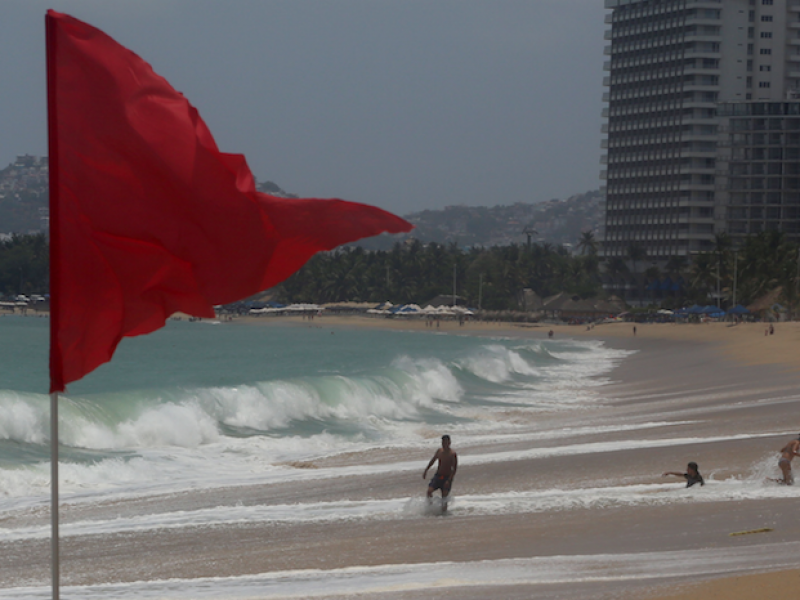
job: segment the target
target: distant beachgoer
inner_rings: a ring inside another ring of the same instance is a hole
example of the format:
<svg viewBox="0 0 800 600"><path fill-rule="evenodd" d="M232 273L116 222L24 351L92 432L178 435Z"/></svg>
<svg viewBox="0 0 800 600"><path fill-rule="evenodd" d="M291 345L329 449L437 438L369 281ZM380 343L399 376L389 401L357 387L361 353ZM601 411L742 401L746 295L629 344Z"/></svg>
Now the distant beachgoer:
<svg viewBox="0 0 800 600"><path fill-rule="evenodd" d="M769 334L772 335L774 334L774 326L771 324L770 323L769 330Z"/></svg>
<svg viewBox="0 0 800 600"><path fill-rule="evenodd" d="M702 487L704 484L704 480L698 469L698 466L696 462L689 462L687 466L687 472L683 473L679 472L665 472L661 475L664 477L671 475L685 478L687 482L687 488L692 486L698 482Z"/></svg>
<svg viewBox="0 0 800 600"><path fill-rule="evenodd" d="M781 456L779 460L778 465L783 475L782 479L777 481L787 485L791 485L794 483L794 479L791 466L792 459L796 456L800 455L800 435L798 438L787 443L781 450Z"/></svg>
<svg viewBox="0 0 800 600"><path fill-rule="evenodd" d="M447 508L447 501L457 469L457 454L450 448L451 440L449 435L444 435L441 439L442 447L438 449L430 461L422 474L422 478L426 479L428 470L432 467L434 463L438 460L437 472L429 482L427 490L427 498L430 503L434 491L438 489L441 490L442 500L442 512L446 512Z"/></svg>
<svg viewBox="0 0 800 600"><path fill-rule="evenodd" d="M635 337L637 333L637 329L635 325L633 327L633 334Z"/></svg>
<svg viewBox="0 0 800 600"><path fill-rule="evenodd" d="M554 331L552 330L551 329L548 333L548 337L551 338L553 338L554 334Z"/></svg>

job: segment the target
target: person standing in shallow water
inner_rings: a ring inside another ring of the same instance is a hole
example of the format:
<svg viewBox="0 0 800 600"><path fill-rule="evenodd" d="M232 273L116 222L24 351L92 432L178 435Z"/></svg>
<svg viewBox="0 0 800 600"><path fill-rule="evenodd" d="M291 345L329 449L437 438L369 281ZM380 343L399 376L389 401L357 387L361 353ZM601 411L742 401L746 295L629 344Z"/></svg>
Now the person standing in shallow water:
<svg viewBox="0 0 800 600"><path fill-rule="evenodd" d="M779 482L787 485L791 485L794 483L794 479L791 466L792 459L796 456L800 455L800 435L798 438L787 443L781 450L781 456L778 465L782 473L783 477Z"/></svg>
<svg viewBox="0 0 800 600"><path fill-rule="evenodd" d="M666 472L661 475L664 477L670 475L686 478L687 483L686 488L690 487L697 483L699 483L702 487L704 484L704 480L698 469L698 466L696 462L689 462L687 466L687 472L683 473L677 472Z"/></svg>
<svg viewBox="0 0 800 600"><path fill-rule="evenodd" d="M436 451L433 457L429 462L422 475L422 479L426 479L428 470L432 467L434 463L438 460L437 472L429 482L427 490L427 498L430 503L434 491L438 489L441 490L442 500L442 512L446 512L447 508L447 501L457 469L457 453L450 448L451 440L449 435L443 435L441 439L442 447Z"/></svg>

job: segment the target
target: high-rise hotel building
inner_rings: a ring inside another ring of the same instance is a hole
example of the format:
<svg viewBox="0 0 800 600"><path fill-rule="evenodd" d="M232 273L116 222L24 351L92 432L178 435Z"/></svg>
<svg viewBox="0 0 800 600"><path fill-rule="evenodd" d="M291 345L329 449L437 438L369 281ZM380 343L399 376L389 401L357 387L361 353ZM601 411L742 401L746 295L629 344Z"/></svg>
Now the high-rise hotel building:
<svg viewBox="0 0 800 600"><path fill-rule="evenodd" d="M605 83L608 87L603 162L607 206L603 250L605 257L626 256L631 243L644 247L650 260L661 262L673 256L685 256L714 249L715 234L726 232L736 238L766 230L782 230L793 239L800 239L800 0L605 0L605 7L610 9Z"/></svg>

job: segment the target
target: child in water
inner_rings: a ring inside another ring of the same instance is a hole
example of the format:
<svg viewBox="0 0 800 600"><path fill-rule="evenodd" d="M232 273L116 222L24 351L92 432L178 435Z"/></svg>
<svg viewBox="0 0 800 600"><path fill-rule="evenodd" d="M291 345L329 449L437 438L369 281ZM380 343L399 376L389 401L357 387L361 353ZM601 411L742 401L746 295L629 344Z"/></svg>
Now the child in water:
<svg viewBox="0 0 800 600"><path fill-rule="evenodd" d="M677 472L666 472L662 474L662 478L669 475L683 477L686 479L687 483L686 488L690 487L697 483L699 483L702 487L704 484L704 480L698 469L698 466L696 462L689 462L687 466L687 472L683 473Z"/></svg>

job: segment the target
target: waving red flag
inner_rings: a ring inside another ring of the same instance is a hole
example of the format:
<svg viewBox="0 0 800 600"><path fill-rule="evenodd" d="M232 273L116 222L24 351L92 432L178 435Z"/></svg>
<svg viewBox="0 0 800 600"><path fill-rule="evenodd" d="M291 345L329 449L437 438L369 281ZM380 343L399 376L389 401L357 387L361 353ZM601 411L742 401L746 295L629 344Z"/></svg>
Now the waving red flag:
<svg viewBox="0 0 800 600"><path fill-rule="evenodd" d="M147 63L97 29L71 17L50 10L46 17L47 39L50 184L51 347L50 356L51 392L59 391L110 359L122 337L149 333L163 326L169 316L178 311L202 317L214 317L213 306L239 300L275 285L296 271L316 252L378 233L410 231L410 223L375 207L338 200L282 199L258 192L244 156L221 153L197 110Z"/></svg>

